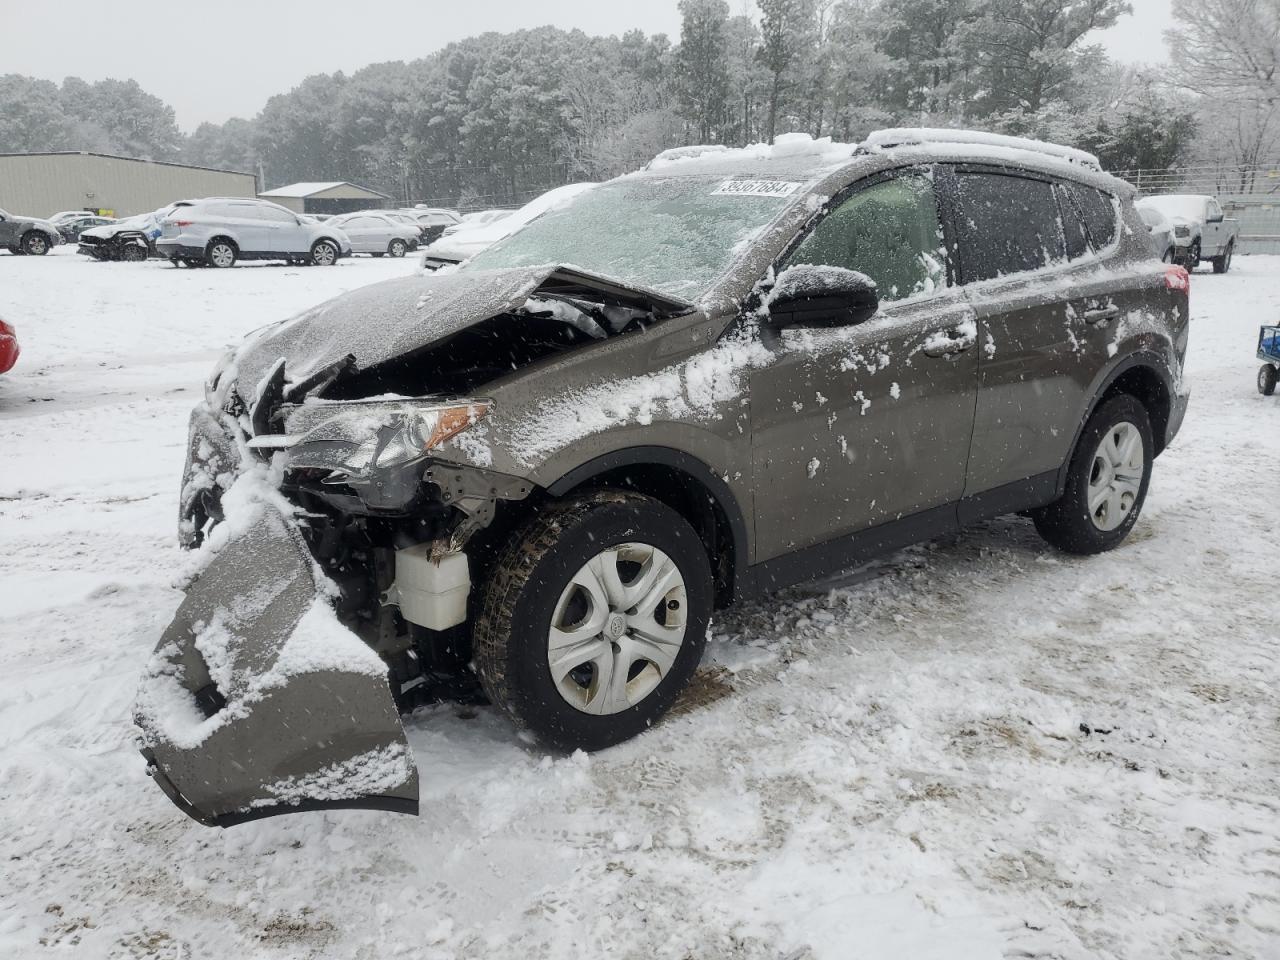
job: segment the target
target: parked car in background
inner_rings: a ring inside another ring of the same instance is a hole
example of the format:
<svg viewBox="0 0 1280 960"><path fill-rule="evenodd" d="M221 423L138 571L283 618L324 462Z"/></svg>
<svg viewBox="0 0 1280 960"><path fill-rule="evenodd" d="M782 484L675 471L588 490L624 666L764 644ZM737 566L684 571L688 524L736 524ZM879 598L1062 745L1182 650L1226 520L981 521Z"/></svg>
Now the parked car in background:
<svg viewBox="0 0 1280 960"><path fill-rule="evenodd" d="M46 219L13 215L0 208L0 245L8 249L11 253L21 255L45 255L55 246L62 242L62 237L55 225Z"/></svg>
<svg viewBox="0 0 1280 960"><path fill-rule="evenodd" d="M1165 215L1173 224L1176 248L1174 260L1192 270L1205 259L1211 262L1215 273L1226 273L1230 267L1239 230L1239 220L1226 218L1218 201L1214 196L1185 194L1147 197L1141 201L1142 205L1156 209Z"/></svg>
<svg viewBox="0 0 1280 960"><path fill-rule="evenodd" d="M449 236L463 230L481 226L500 220L513 214L515 209L501 208L492 209L474 212L463 215L461 221L445 228L441 236Z"/></svg>
<svg viewBox="0 0 1280 960"><path fill-rule="evenodd" d="M86 230L115 223L116 219L90 214L85 214L80 216L65 217L54 223L64 242L70 243L77 242L81 234Z"/></svg>
<svg viewBox="0 0 1280 960"><path fill-rule="evenodd" d="M590 182L566 185L550 190L514 211L508 211L506 216L471 227L462 227L448 237L442 237L429 245L424 252L423 265L425 269L434 269L447 264L461 262L520 229L544 213L570 201L597 184Z"/></svg>
<svg viewBox="0 0 1280 960"><path fill-rule="evenodd" d="M314 222L270 201L242 198L207 198L176 204L161 220L161 234L156 243L157 252L175 265L228 268L240 260L274 260L328 266L351 254L351 243L345 232L328 221L324 223Z"/></svg>
<svg viewBox="0 0 1280 960"><path fill-rule="evenodd" d="M425 228L423 236L423 244L429 243L437 239L446 228L460 222L461 216L457 211L444 208L433 208L419 205L412 208L406 208L400 211L412 216Z"/></svg>
<svg viewBox="0 0 1280 960"><path fill-rule="evenodd" d="M349 237L352 253L369 254L376 257L387 255L394 257L403 257L409 251L417 249L421 236L421 231L415 223L403 221L386 214L370 212L359 212L333 217L326 225L340 229Z"/></svg>
<svg viewBox="0 0 1280 960"><path fill-rule="evenodd" d="M155 240L160 236L160 219L173 208L172 204L149 213L142 214L84 230L79 235L78 253L103 261L141 261L156 255Z"/></svg>
<svg viewBox="0 0 1280 960"><path fill-rule="evenodd" d="M1155 254L1165 262L1173 263L1177 255L1177 246L1174 225L1162 211L1143 200L1135 202L1135 207L1147 228Z"/></svg>
<svg viewBox="0 0 1280 960"><path fill-rule="evenodd" d="M0 373L5 373L12 369L18 359L20 351L15 328L10 324L0 318Z"/></svg>
<svg viewBox="0 0 1280 960"><path fill-rule="evenodd" d="M191 817L222 826L279 813L337 806L418 812L418 772L398 714L443 672L474 669L490 701L524 731L555 750L601 749L645 732L667 712L700 663L713 611L1006 513L1025 512L1048 543L1069 554L1095 554L1120 546L1139 518L1155 462L1183 423L1190 287L1186 270L1154 260L1128 184L1102 173L1095 157L1069 148L961 131L886 130L857 145L779 136L777 145L661 163L582 192L447 273L417 274L363 287L254 333L216 367L191 418L179 537L189 546L212 534L218 546L161 638L140 689L136 717L153 780Z"/></svg>

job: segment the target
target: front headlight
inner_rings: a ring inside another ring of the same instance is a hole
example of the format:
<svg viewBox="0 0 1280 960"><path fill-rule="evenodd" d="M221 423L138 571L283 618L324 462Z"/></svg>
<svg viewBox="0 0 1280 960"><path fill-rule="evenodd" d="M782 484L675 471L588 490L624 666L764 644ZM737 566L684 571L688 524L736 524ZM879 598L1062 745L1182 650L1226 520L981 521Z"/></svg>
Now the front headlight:
<svg viewBox="0 0 1280 960"><path fill-rule="evenodd" d="M355 475L362 475L373 469L384 469L410 463L421 458L453 437L472 426L487 415L491 404L487 401L471 401L464 404L395 411L377 431L340 464L342 470Z"/></svg>

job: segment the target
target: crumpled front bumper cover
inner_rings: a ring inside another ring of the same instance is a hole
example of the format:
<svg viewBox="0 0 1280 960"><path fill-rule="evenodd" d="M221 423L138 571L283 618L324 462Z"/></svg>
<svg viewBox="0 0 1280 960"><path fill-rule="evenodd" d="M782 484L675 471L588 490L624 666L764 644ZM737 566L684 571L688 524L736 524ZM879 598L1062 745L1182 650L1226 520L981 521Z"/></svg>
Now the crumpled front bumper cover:
<svg viewBox="0 0 1280 960"><path fill-rule="evenodd" d="M339 808L363 808L418 813L418 777L381 658L335 618L328 596L328 589L292 519L271 503L263 502L229 520L216 554L192 585L156 649L140 687L135 713L149 774L178 807L200 823L223 827L280 813Z"/></svg>

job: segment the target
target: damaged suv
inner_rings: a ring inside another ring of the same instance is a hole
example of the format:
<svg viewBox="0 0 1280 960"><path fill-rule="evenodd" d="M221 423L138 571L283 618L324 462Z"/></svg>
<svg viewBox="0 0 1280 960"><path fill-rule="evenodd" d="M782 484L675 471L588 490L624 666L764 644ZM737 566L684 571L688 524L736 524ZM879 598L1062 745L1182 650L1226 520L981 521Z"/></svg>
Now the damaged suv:
<svg viewBox="0 0 1280 960"><path fill-rule="evenodd" d="M1105 175L1090 155L1046 144L951 131L887 130L854 147L789 135L768 148L680 148L549 213L455 269L370 285L256 333L219 363L192 418L179 528L198 570L143 679L136 713L151 774L174 801L199 821L223 826L279 812L349 806L416 812L419 781L399 713L474 682L519 726L553 749L600 749L639 734L665 714L699 663L713 610L1001 514L1025 510L1050 544L1079 555L1110 549L1126 538L1142 507L1154 461L1178 431L1188 401L1181 375L1188 333L1188 275L1154 258L1129 185Z"/></svg>

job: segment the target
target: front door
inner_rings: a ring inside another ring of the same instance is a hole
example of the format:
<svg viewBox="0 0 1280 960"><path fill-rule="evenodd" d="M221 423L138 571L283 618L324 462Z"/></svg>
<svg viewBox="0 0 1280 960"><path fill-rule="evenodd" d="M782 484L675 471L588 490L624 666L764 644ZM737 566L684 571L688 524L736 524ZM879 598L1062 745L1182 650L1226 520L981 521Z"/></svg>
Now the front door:
<svg viewBox="0 0 1280 960"><path fill-rule="evenodd" d="M753 468L756 480L756 562L954 502L962 493L972 425L977 374L976 331L971 308L961 292L948 286L947 260L933 187L927 171L915 169L862 182L840 199L780 265L823 264L861 271L877 283L882 308L874 318L854 327L783 331L773 344L776 360L752 373Z"/></svg>

